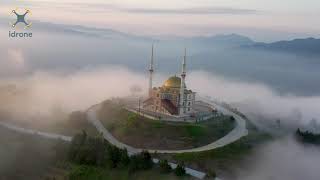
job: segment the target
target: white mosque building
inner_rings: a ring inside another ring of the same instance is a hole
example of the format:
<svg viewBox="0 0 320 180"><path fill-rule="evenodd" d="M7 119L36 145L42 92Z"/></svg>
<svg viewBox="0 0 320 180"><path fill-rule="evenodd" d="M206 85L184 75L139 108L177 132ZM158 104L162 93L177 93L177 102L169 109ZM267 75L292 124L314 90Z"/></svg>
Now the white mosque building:
<svg viewBox="0 0 320 180"><path fill-rule="evenodd" d="M143 109L149 111L172 116L179 117L183 117L190 116L194 113L195 95L196 93L186 87L185 81L186 77L186 48L184 55L182 63L182 70L180 76L171 76L165 81L161 87L153 87L154 63L154 49L152 45L152 52L150 65L149 72L149 91L148 98L143 103Z"/></svg>

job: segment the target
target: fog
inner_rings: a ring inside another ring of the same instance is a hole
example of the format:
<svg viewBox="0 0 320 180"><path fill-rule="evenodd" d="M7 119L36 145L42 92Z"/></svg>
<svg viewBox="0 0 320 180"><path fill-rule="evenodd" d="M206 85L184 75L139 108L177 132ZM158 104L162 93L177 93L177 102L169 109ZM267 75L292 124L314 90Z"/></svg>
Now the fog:
<svg viewBox="0 0 320 180"><path fill-rule="evenodd" d="M1 58L0 63L0 117L27 122L36 119L40 121L55 121L59 119L52 117L58 114L66 115L72 111L85 110L91 106L104 100L114 97L123 97L131 95L130 88L137 85L142 88L141 96L145 94L148 85L147 66L150 56L150 47L153 40L121 35L120 39L106 32L102 35L92 34L80 31L76 32L60 29L53 24L48 28L38 25L38 29L33 30L34 38L27 40L11 40L5 39L0 45ZM320 95L320 86L317 82L319 75L319 62L309 58L265 52L261 52L235 51L228 49L214 51L216 47L200 47L193 47L188 57L187 87L195 91L200 96L209 96L216 100L225 102L240 110L261 128L267 129L267 124L273 124L275 120L280 119L284 129L289 129L289 134L298 127L309 122L313 118L319 119ZM262 146L251 159L247 160L243 169L236 173L240 179L294 179L319 179L320 175L315 167L319 161L320 153L313 147L305 147L295 143L290 137ZM156 58L155 85L160 87L168 76L179 74L181 58L184 44L176 42L156 42ZM0 27L0 32L8 33ZM207 54L208 50L213 51Z"/></svg>
<svg viewBox="0 0 320 180"><path fill-rule="evenodd" d="M283 138L285 139L278 140L265 145L261 147L250 157L244 162L242 167L237 172L237 180L299 180L303 179L308 180L318 180L320 176L319 168L320 156L320 152L319 147L313 146L305 146L297 142L291 138Z"/></svg>
<svg viewBox="0 0 320 180"><path fill-rule="evenodd" d="M320 113L317 108L320 107L320 96L310 96L282 95L274 91L269 87L260 83L250 83L226 79L227 78L203 71L193 71L188 77L189 85L196 91L203 95L212 97L217 100L226 102L230 104L235 104L240 111L246 114L256 112L266 117L270 117L284 119L288 119L293 114L301 114L302 117L293 117L292 123L296 123L294 120L301 118L302 123L306 123L312 119L320 116Z"/></svg>
<svg viewBox="0 0 320 180"><path fill-rule="evenodd" d="M5 105L2 101L2 110L7 106L6 111L12 111L12 115L18 118L20 114L23 117L35 118L37 116L50 116L53 112L58 110L67 113L78 110L85 110L91 106L104 100L114 97L122 97L130 95L130 88L133 86L145 87L147 80L143 75L135 73L123 67L110 66L106 68L96 69L86 69L70 74L65 74L42 72L37 72L27 77L7 79L3 80L2 86L6 88L6 84L11 84L11 89L14 95L10 94L11 99L7 100ZM3 99L6 98L2 96Z"/></svg>
<svg viewBox="0 0 320 180"><path fill-rule="evenodd" d="M94 69L90 68L80 70L76 72L68 74L58 73L36 72L27 77L11 78L3 79L1 84L16 84L8 90L14 90L10 96L15 97L15 100L9 99L2 101L1 109L8 107L5 109L16 116L12 116L26 121L30 118L42 117L41 121L56 120L49 117L53 115L58 109L67 113L77 110L85 110L92 105L113 97L123 97L131 94L130 87L135 86L141 87L144 91L139 94L146 94L147 83L148 85L147 73L142 72L138 73L131 70L125 67L109 65L111 66ZM192 89L202 96L209 96L217 100L236 105L238 109L246 114L254 112L269 117L264 120L274 120L278 118L285 120L287 124L296 124L297 122L292 114L298 109L302 113L301 122L306 123L313 117L319 117L320 97L314 97L282 96L271 90L268 86L261 84L255 84L231 80L210 72L200 71L192 71L187 73L187 87ZM317 170L317 165L320 161L320 153L318 149L314 147L305 147L298 144L290 138L285 138L262 146L258 149L253 156L246 161L244 166L237 171L238 178L251 180L258 179L283 179L298 180L306 177L305 179L316 180L320 175ZM160 86L169 74L159 73L155 75L155 84ZM0 99L4 100L5 93Z"/></svg>

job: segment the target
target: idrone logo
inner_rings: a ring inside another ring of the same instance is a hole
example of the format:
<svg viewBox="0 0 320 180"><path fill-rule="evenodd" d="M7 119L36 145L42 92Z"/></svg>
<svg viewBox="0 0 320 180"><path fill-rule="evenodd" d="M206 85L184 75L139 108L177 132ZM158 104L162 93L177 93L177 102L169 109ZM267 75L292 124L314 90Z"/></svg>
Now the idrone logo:
<svg viewBox="0 0 320 180"><path fill-rule="evenodd" d="M24 28L26 29L30 27L31 27L32 23L28 23L25 18L27 14L31 13L32 12L28 9L25 9L25 13L23 14L19 14L17 13L17 9L11 11L13 12L11 13L15 14L17 19L16 20L13 24L12 22L12 27L15 28L18 23L24 23L25 27Z"/></svg>
<svg viewBox="0 0 320 180"><path fill-rule="evenodd" d="M26 20L26 16L29 15L31 15L31 11L29 9L25 9L24 13L20 13L18 12L18 8L15 8L17 9L11 11L11 14L14 14L16 17L16 21L12 22L10 22L10 24L13 29L17 29L18 25L21 24L23 25L23 27L25 30L30 28L32 24L32 23ZM23 32L9 31L9 37L12 38L27 38L32 37L32 32Z"/></svg>

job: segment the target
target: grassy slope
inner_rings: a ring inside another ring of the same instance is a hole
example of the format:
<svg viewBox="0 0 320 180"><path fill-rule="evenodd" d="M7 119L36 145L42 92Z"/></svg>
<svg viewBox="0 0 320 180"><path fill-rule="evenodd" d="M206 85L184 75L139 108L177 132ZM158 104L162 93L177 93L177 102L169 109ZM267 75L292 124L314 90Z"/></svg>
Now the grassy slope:
<svg viewBox="0 0 320 180"><path fill-rule="evenodd" d="M208 151L193 153L185 153L172 155L166 154L158 154L159 157L168 159L172 161L181 162L185 162L187 165L197 169L205 170L207 172L213 171L217 171L218 173L222 173L230 175L234 169L241 164L241 161L245 158L251 155L254 149L261 144L272 139L273 138L269 135L259 131L248 121L247 126L249 130L249 135L229 145L216 149Z"/></svg>
<svg viewBox="0 0 320 180"><path fill-rule="evenodd" d="M101 120L105 127L109 129L115 137L116 137L121 141L136 147L145 148L170 149L181 149L197 147L208 144L220 138L225 135L234 128L234 122L227 116L220 117L210 121L198 123L197 124L168 122L151 120L141 116L139 116L122 108L121 105L116 105L110 102L106 102L99 114Z"/></svg>

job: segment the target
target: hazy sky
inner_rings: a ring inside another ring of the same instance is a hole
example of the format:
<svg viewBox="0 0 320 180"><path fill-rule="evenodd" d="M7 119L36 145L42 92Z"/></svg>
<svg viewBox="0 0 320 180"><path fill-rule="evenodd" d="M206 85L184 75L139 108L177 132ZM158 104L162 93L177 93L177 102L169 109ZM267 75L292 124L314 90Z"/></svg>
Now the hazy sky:
<svg viewBox="0 0 320 180"><path fill-rule="evenodd" d="M0 0L1 4L0 9L2 16L8 16L12 8L17 7L29 7L33 13L30 19L46 21L54 23L78 24L82 25L107 28L138 34L149 35L179 35L183 36L198 35L211 35L219 33L237 33L246 35L259 40L265 40L270 41L279 39L283 39L312 36L319 37L320 21L317 19L320 15L320 1L316 0L267 0L263 1L259 0L183 0L111 0L107 1L99 0L64 0L57 1L49 0L45 1L37 0L31 0L24 2L9 0Z"/></svg>

